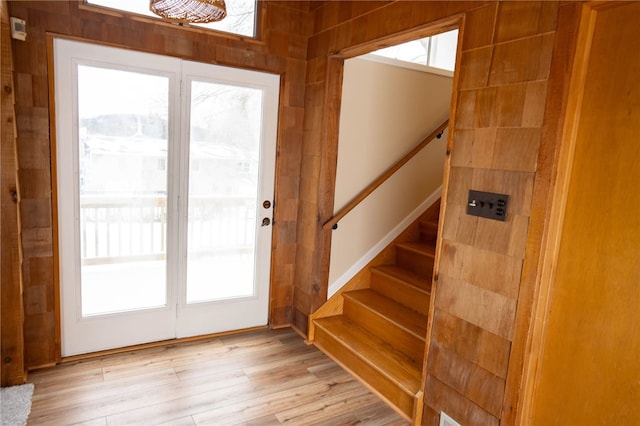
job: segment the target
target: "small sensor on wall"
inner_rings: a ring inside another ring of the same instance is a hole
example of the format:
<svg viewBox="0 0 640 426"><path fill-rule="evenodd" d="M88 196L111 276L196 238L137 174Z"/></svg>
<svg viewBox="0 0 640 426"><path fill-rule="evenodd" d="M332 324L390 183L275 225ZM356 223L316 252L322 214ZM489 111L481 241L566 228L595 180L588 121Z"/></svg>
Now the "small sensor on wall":
<svg viewBox="0 0 640 426"><path fill-rule="evenodd" d="M26 27L26 21L22 19L11 17L10 19L11 33L11 37L15 39L25 41L27 36Z"/></svg>

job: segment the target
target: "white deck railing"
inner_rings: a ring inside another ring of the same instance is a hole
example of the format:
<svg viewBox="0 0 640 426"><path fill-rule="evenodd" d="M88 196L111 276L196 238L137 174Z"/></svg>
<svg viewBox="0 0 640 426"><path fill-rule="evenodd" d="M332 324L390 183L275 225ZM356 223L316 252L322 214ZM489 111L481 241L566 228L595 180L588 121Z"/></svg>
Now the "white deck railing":
<svg viewBox="0 0 640 426"><path fill-rule="evenodd" d="M167 250L167 210L166 197L156 196L129 196L125 197L93 196L82 197L80 209L80 222L81 256L83 265L165 259ZM233 252L246 251L253 247L255 231L255 199L244 197L193 197L189 199L188 242L189 256L216 252Z"/></svg>

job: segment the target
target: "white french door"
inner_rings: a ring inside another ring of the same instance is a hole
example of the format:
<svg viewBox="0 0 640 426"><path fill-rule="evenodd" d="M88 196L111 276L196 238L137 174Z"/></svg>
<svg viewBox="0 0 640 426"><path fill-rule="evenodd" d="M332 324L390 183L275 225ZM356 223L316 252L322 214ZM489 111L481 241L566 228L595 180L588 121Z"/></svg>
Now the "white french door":
<svg viewBox="0 0 640 426"><path fill-rule="evenodd" d="M54 40L58 241L61 297L62 353L66 356L160 340L246 328L268 323L271 227L279 80L276 75L191 62L167 57L60 39Z"/></svg>

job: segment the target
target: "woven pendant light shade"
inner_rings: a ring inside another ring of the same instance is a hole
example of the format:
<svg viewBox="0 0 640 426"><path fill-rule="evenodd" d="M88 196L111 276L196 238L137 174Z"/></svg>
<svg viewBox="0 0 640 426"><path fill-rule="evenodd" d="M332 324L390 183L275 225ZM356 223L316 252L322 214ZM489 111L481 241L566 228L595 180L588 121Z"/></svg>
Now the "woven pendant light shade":
<svg viewBox="0 0 640 426"><path fill-rule="evenodd" d="M205 23L219 21L226 17L226 6L224 0L150 0L150 10L154 13L160 16L177 22L194 23Z"/></svg>

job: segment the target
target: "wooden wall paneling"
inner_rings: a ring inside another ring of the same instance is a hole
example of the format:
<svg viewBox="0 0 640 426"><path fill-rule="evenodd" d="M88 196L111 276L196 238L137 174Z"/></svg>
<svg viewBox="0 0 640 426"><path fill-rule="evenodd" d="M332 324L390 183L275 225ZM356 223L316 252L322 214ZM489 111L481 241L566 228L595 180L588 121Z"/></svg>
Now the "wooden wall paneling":
<svg viewBox="0 0 640 426"><path fill-rule="evenodd" d="M493 53L493 46L488 46L462 52L459 71L459 90L467 90L485 86L488 79L491 60Z"/></svg>
<svg viewBox="0 0 640 426"><path fill-rule="evenodd" d="M539 246L542 272L538 278L529 344L531 353L524 368L529 379L521 397L526 406L518 420L525 422L535 421L550 424L573 422L635 424L640 418L637 362L626 355L638 353L638 333L628 327L637 321L637 264L625 246L637 246L638 226L637 215L615 215L622 210L614 208L603 216L588 207L591 197L614 207L618 202L631 209L638 203L637 190L621 190L637 180L638 168L636 163L626 161L638 153L636 140L628 135L637 133L636 110L628 105L637 104L638 92L628 81L638 67L637 55L627 59L636 30L635 20L639 3L593 3L564 8L561 17L567 24L558 43L568 47L553 59L562 63L562 55L570 66L554 67L556 81L571 80L555 103L558 109L566 110L565 120L550 119L550 130L564 139L559 149L548 153L557 156L557 175L551 175L551 192L553 210L546 213L550 221ZM551 400L559 391L568 396L560 406ZM611 127L602 127L601 122L611 123ZM606 368L616 364L615 372Z"/></svg>
<svg viewBox="0 0 640 426"><path fill-rule="evenodd" d="M31 25L47 24L46 14L32 13L11 2L11 13L23 17L28 23L29 34L26 41L15 45L16 70L21 86L18 90L16 103L18 139L18 161L22 176L29 176L28 185L25 189L21 209L21 227L24 258L22 269L24 279L25 351L25 363L28 368L35 362L40 365L49 365L57 359L57 338L56 331L53 271L47 272L45 268L53 266L53 252L51 187L48 98L48 86L42 83L47 81L47 58L46 39L44 33L31 30ZM34 56L22 57L17 53L25 48L32 52ZM63 6L56 11L63 11ZM42 82L35 86L35 81Z"/></svg>
<svg viewBox="0 0 640 426"><path fill-rule="evenodd" d="M518 296L519 290L517 283L521 275L521 263L510 256L449 241L443 241L441 255L440 270L444 271L453 278L457 278L474 285L515 300Z"/></svg>
<svg viewBox="0 0 640 426"><path fill-rule="evenodd" d="M1 122L0 157L0 257L0 314L1 318L0 337L0 386L5 387L24 383L26 376L24 365L24 335L23 288L21 271L22 259L19 228L20 220L18 216L20 195L16 149L16 130L14 104L15 89L13 72L12 45L7 2L3 0L0 4L0 83L1 87L0 118Z"/></svg>
<svg viewBox="0 0 640 426"><path fill-rule="evenodd" d="M505 379L495 375L438 343L433 343L430 347L430 352L428 360L427 372L434 377L442 378L448 385L488 412L495 417L499 418L501 414L505 383Z"/></svg>
<svg viewBox="0 0 640 426"><path fill-rule="evenodd" d="M467 51L491 45L493 41L493 33L485 29L486 26L494 27L499 6L498 2L489 2L486 6L465 11L465 19L462 34L462 44ZM461 64L465 62L463 60Z"/></svg>
<svg viewBox="0 0 640 426"><path fill-rule="evenodd" d="M511 350L508 379L505 395L503 417L505 424L526 424L529 420L532 396L533 376L538 360L537 336L544 327L538 308L545 305L544 287L539 280L544 279L543 272L539 269L545 254L543 248L548 242L545 234L553 225L553 217L557 217L556 211L560 206L552 201L553 187L552 183L557 173L557 164L560 153L562 132L570 89L569 83L570 73L574 59L581 5L569 2L559 7L557 15L557 30L548 82L543 83L547 88L545 100L541 96L542 88L534 89L540 91L534 97L534 109L540 110L535 105L545 104L544 112L524 115L533 119L541 120L541 141L538 158L538 165L532 190L531 211L529 225L529 233L523 267L522 280L516 316L516 330Z"/></svg>
<svg viewBox="0 0 640 426"><path fill-rule="evenodd" d="M425 411L431 410L439 414L443 411L455 420L465 425L499 426L499 418L492 415L463 395L440 381L430 374L426 381L426 388L430 391L425 393Z"/></svg>
<svg viewBox="0 0 640 426"><path fill-rule="evenodd" d="M320 240L318 248L323 252L330 253L331 243L331 230L324 230L320 227L333 216L334 210L335 179L337 167L339 124L340 111L342 99L342 85L344 66L344 58L337 56L328 58L326 76L329 83L325 87L325 101L321 135L323 141L322 145L319 181L320 189L318 202L319 206L320 219L318 231ZM310 313L314 312L327 300L328 282L330 263L330 256L317 256L319 272L318 280L319 288L314 292L315 298Z"/></svg>
<svg viewBox="0 0 640 426"><path fill-rule="evenodd" d="M540 128L531 128L518 127L514 128L499 128L496 135L495 144L496 144L492 161L492 168L501 168L508 170L531 172L535 172L541 133ZM520 111L524 110L521 107ZM505 126L509 126L510 123Z"/></svg>
<svg viewBox="0 0 640 426"><path fill-rule="evenodd" d="M460 129L456 134L456 149L451 156L451 166L456 167L467 167L488 168L492 165L497 132L497 128L486 128L471 131L467 129Z"/></svg>
<svg viewBox="0 0 640 426"><path fill-rule="evenodd" d="M282 79L278 133L275 195L270 325L283 326L292 322L294 267L297 245L297 225L300 160L302 155L303 117L306 65L306 42L312 30L312 19L307 2L271 1L260 3L260 39L256 40L197 29L185 29L150 19L107 10L75 1L59 1L45 2L15 1L8 3L12 14L27 20L29 35L26 42L17 43L14 54L16 75L20 86L16 91L16 108L18 137L18 162L22 175L29 184L24 197L22 236L25 258L23 269L25 284L25 349L27 366L33 368L57 361L58 352L55 331L58 313L55 308L56 293L54 283L57 278L55 272L52 209L52 190L49 127L50 114L49 103L46 34L53 34L205 62L253 69L280 74Z"/></svg>
<svg viewBox="0 0 640 426"><path fill-rule="evenodd" d="M513 321L515 314L516 301L496 293L467 283L462 280L448 277L445 271L440 271L435 306L440 309L501 337L511 340L513 331Z"/></svg>
<svg viewBox="0 0 640 426"><path fill-rule="evenodd" d="M433 351L440 347L439 323L442 319L440 312L502 339L502 358L510 350L515 331L515 317L527 238L533 181L536 169L541 136L540 128L545 98L555 24L556 5L529 4L518 8L517 13L523 13L523 29L508 23L509 29L500 27L514 11L499 4L494 28L482 28L493 33L492 37L476 28L472 30L484 43L462 38L472 46L471 51L462 46L459 93L454 126L463 132L453 134L448 185L443 230L443 248L438 259L438 280L435 292L436 311L433 318L425 393L425 401L432 411L440 412L437 401L430 399L430 394L444 389L464 395L464 399L478 403L478 395L473 396L473 392L461 378L470 376L461 372L457 374L431 366ZM487 191L514 194L515 201L507 222L503 223L465 217L466 191L479 188ZM482 406L499 419L503 416L503 396L512 391L507 385L517 386L518 379L504 377L498 382L501 390L492 392L497 398L484 401ZM456 404L447 404L446 411L462 424L487 424L488 418L478 422L471 411L456 410ZM464 368L464 359L442 350L439 356ZM468 335L461 333L449 338L454 342L469 339ZM502 362L502 373L505 377L509 363ZM489 263L493 265L494 275L486 275ZM488 252L492 261L482 262ZM491 14L487 9L482 11L486 17ZM504 272L504 280L495 278Z"/></svg>
<svg viewBox="0 0 640 426"><path fill-rule="evenodd" d="M510 341L441 310L437 309L434 312L434 323L432 335L439 345L447 348L481 368L499 377L506 379L509 362L509 354L511 345ZM459 336L465 336L465 339L460 339Z"/></svg>
<svg viewBox="0 0 640 426"><path fill-rule="evenodd" d="M493 86L547 79L548 77L554 39L554 33L552 32L503 43L497 44L495 46L489 78L489 84Z"/></svg>
<svg viewBox="0 0 640 426"><path fill-rule="evenodd" d="M308 330L308 316L326 301L327 285L320 285L323 281L321 274L325 271L325 283L328 276L328 260L315 255L314 250L323 246L330 246L330 235L320 229L324 219L328 219L332 212L332 193L322 193L323 169L327 168L331 162L335 163L336 152L328 151L324 156L315 149L323 145L321 141L324 135L322 128L331 123L325 122L324 110L331 107L325 104L325 85L317 83L330 72L341 72L340 67L329 67L330 61L326 59L317 61L307 60L306 84L308 92L305 98L304 125L304 141L300 166L301 181L299 195L300 200L297 225L298 243L294 283L295 290L293 311L294 315L293 324L301 333L306 335ZM320 199L327 199L328 195L330 200L330 211L321 212L319 207ZM325 267L319 267L323 262L327 262Z"/></svg>
<svg viewBox="0 0 640 426"><path fill-rule="evenodd" d="M526 37L550 31L555 31L557 23L557 12L558 4L554 2L542 1L529 1L525 2L508 2L500 3L498 10L496 31L495 32L494 38L497 43Z"/></svg>

